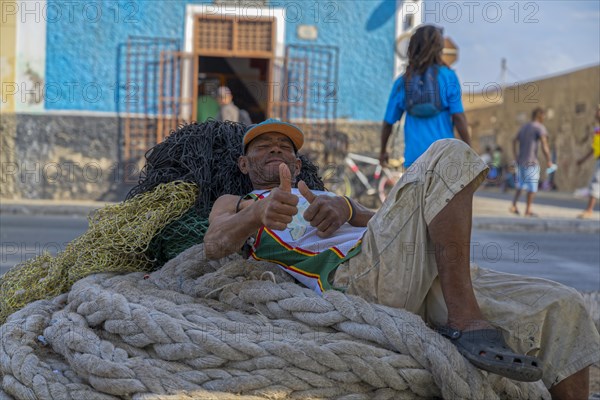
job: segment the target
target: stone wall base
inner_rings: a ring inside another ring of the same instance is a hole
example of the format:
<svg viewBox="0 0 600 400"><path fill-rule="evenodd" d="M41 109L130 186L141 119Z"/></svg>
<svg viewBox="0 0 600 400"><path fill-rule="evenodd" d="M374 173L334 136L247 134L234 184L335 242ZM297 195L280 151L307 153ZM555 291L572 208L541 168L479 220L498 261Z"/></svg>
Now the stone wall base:
<svg viewBox="0 0 600 400"><path fill-rule="evenodd" d="M120 123L118 116L78 115L48 113L43 114L2 114L0 121L1 190L0 198L10 199L88 200L111 201L121 201L137 179L144 160L123 160L124 141L119 129ZM348 151L378 157L381 125L377 122L355 122L340 120L337 124L337 131L347 136ZM343 154L333 154L325 164L321 157L315 160L322 170L328 165L343 163Z"/></svg>

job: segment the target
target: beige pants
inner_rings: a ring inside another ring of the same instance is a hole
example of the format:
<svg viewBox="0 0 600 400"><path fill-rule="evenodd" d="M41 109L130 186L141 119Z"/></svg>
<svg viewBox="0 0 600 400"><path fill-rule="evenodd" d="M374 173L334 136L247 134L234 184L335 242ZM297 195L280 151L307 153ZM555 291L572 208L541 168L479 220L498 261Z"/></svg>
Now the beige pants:
<svg viewBox="0 0 600 400"><path fill-rule="evenodd" d="M368 301L408 310L421 316L432 325L443 325L447 319L447 312L438 277L434 249L427 232L427 226L433 219L459 191L473 181L479 184L485 179L487 168L476 153L461 141L453 139L436 141L409 169L394 188L381 208L370 221L364 237L361 253L338 268L334 278L334 286L347 288L346 293L360 296ZM576 290L551 281L491 271L471 265L471 276L476 297L486 319L503 330L507 342L516 351L541 358L544 368L543 382L549 387L600 359L600 336L584 307L582 299Z"/></svg>

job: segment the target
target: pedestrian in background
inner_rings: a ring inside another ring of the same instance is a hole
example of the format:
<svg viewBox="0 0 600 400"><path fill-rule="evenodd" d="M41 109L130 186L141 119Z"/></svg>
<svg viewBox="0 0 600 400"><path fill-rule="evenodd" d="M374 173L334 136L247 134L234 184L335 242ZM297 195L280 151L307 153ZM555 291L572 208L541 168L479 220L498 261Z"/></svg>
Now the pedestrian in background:
<svg viewBox="0 0 600 400"><path fill-rule="evenodd" d="M596 161L594 172L590 181L589 188L589 195L588 204L585 210L577 217L581 219L590 218L593 216L593 210L596 202L600 197L600 105L598 105L595 116L596 122L593 132L592 145L588 152L576 162L578 167L582 165L589 157L593 155Z"/></svg>
<svg viewBox="0 0 600 400"><path fill-rule="evenodd" d="M491 164L492 160L492 151L490 146L486 146L484 153L480 155L480 157L485 164L489 166Z"/></svg>
<svg viewBox="0 0 600 400"><path fill-rule="evenodd" d="M218 115L220 108L218 101L214 97L209 94L202 94L197 99L197 114L196 121L199 123L204 122L211 118L216 119Z"/></svg>
<svg viewBox="0 0 600 400"><path fill-rule="evenodd" d="M533 110L531 121L522 126L513 140L513 150L515 157L517 166L516 171L517 176L516 183L516 190L512 205L509 210L512 213L519 215L520 213L517 207L517 202L523 189L527 192L525 216L532 217L539 216L531 211L532 203L539 186L540 172L540 166L538 162L538 150L540 142L549 169L553 166L550 155L548 143L548 134L543 122L545 117L545 113L543 109L539 107Z"/></svg>
<svg viewBox="0 0 600 400"><path fill-rule="evenodd" d="M504 162L503 157L503 150L501 146L497 145L493 152L492 157L492 162L491 160L492 169L496 171L495 172L496 176L501 179L503 175L504 164L502 163Z"/></svg>
<svg viewBox="0 0 600 400"><path fill-rule="evenodd" d="M455 126L461 139L470 145L467 121L463 109L460 84L455 72L442 61L442 52L444 45L443 28L431 25L425 25L418 28L410 39L408 50L408 65L405 73L395 81L388 102L381 132L380 164L385 165L388 161L387 143L392 132L392 125L401 119L405 111L407 112L404 126L405 144L404 165L406 169L438 139L454 138Z"/></svg>
<svg viewBox="0 0 600 400"><path fill-rule="evenodd" d="M496 146L492 153L490 146L489 150L491 154L490 158L490 162L487 164L491 167L487 177L488 181L488 185L500 187L504 187L503 164L503 154L501 146Z"/></svg>

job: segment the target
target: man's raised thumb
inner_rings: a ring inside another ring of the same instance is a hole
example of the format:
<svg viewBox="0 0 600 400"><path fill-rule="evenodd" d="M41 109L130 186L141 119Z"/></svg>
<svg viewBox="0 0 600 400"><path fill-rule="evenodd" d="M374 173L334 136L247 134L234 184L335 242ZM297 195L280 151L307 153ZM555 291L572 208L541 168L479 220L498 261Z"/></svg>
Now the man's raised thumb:
<svg viewBox="0 0 600 400"><path fill-rule="evenodd" d="M280 182L279 189L286 192L291 193L292 184L291 179L291 173L288 166L284 163L279 164L279 172Z"/></svg>
<svg viewBox="0 0 600 400"><path fill-rule="evenodd" d="M314 201L316 197L308 187L304 181L299 181L298 184L298 188L302 196L310 203Z"/></svg>

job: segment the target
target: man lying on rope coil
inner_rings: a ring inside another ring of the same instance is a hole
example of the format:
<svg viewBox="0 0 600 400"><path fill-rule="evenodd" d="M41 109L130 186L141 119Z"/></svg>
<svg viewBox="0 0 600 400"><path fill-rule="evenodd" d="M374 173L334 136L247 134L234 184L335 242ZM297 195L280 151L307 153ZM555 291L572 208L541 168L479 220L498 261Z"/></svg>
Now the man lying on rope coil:
<svg viewBox="0 0 600 400"><path fill-rule="evenodd" d="M575 290L551 281L500 273L469 264L473 194L487 174L487 167L467 145L455 138L436 141L406 172L377 212L373 212L352 199L321 191L311 191L303 181L295 182L302 165L297 154L304 142L303 132L295 125L271 119L249 127L243 138L244 153L238 160L239 169L250 177L254 190L245 196L223 195L216 200L209 217L209 227L204 239L207 258L217 259L244 249L254 259L275 262L306 286L318 292L334 288L379 304L406 309L419 315L455 344L462 355L479 368L516 380L531 381L542 379L554 398L587 399L589 388L589 365L600 360L600 336L586 310L581 297Z"/></svg>

